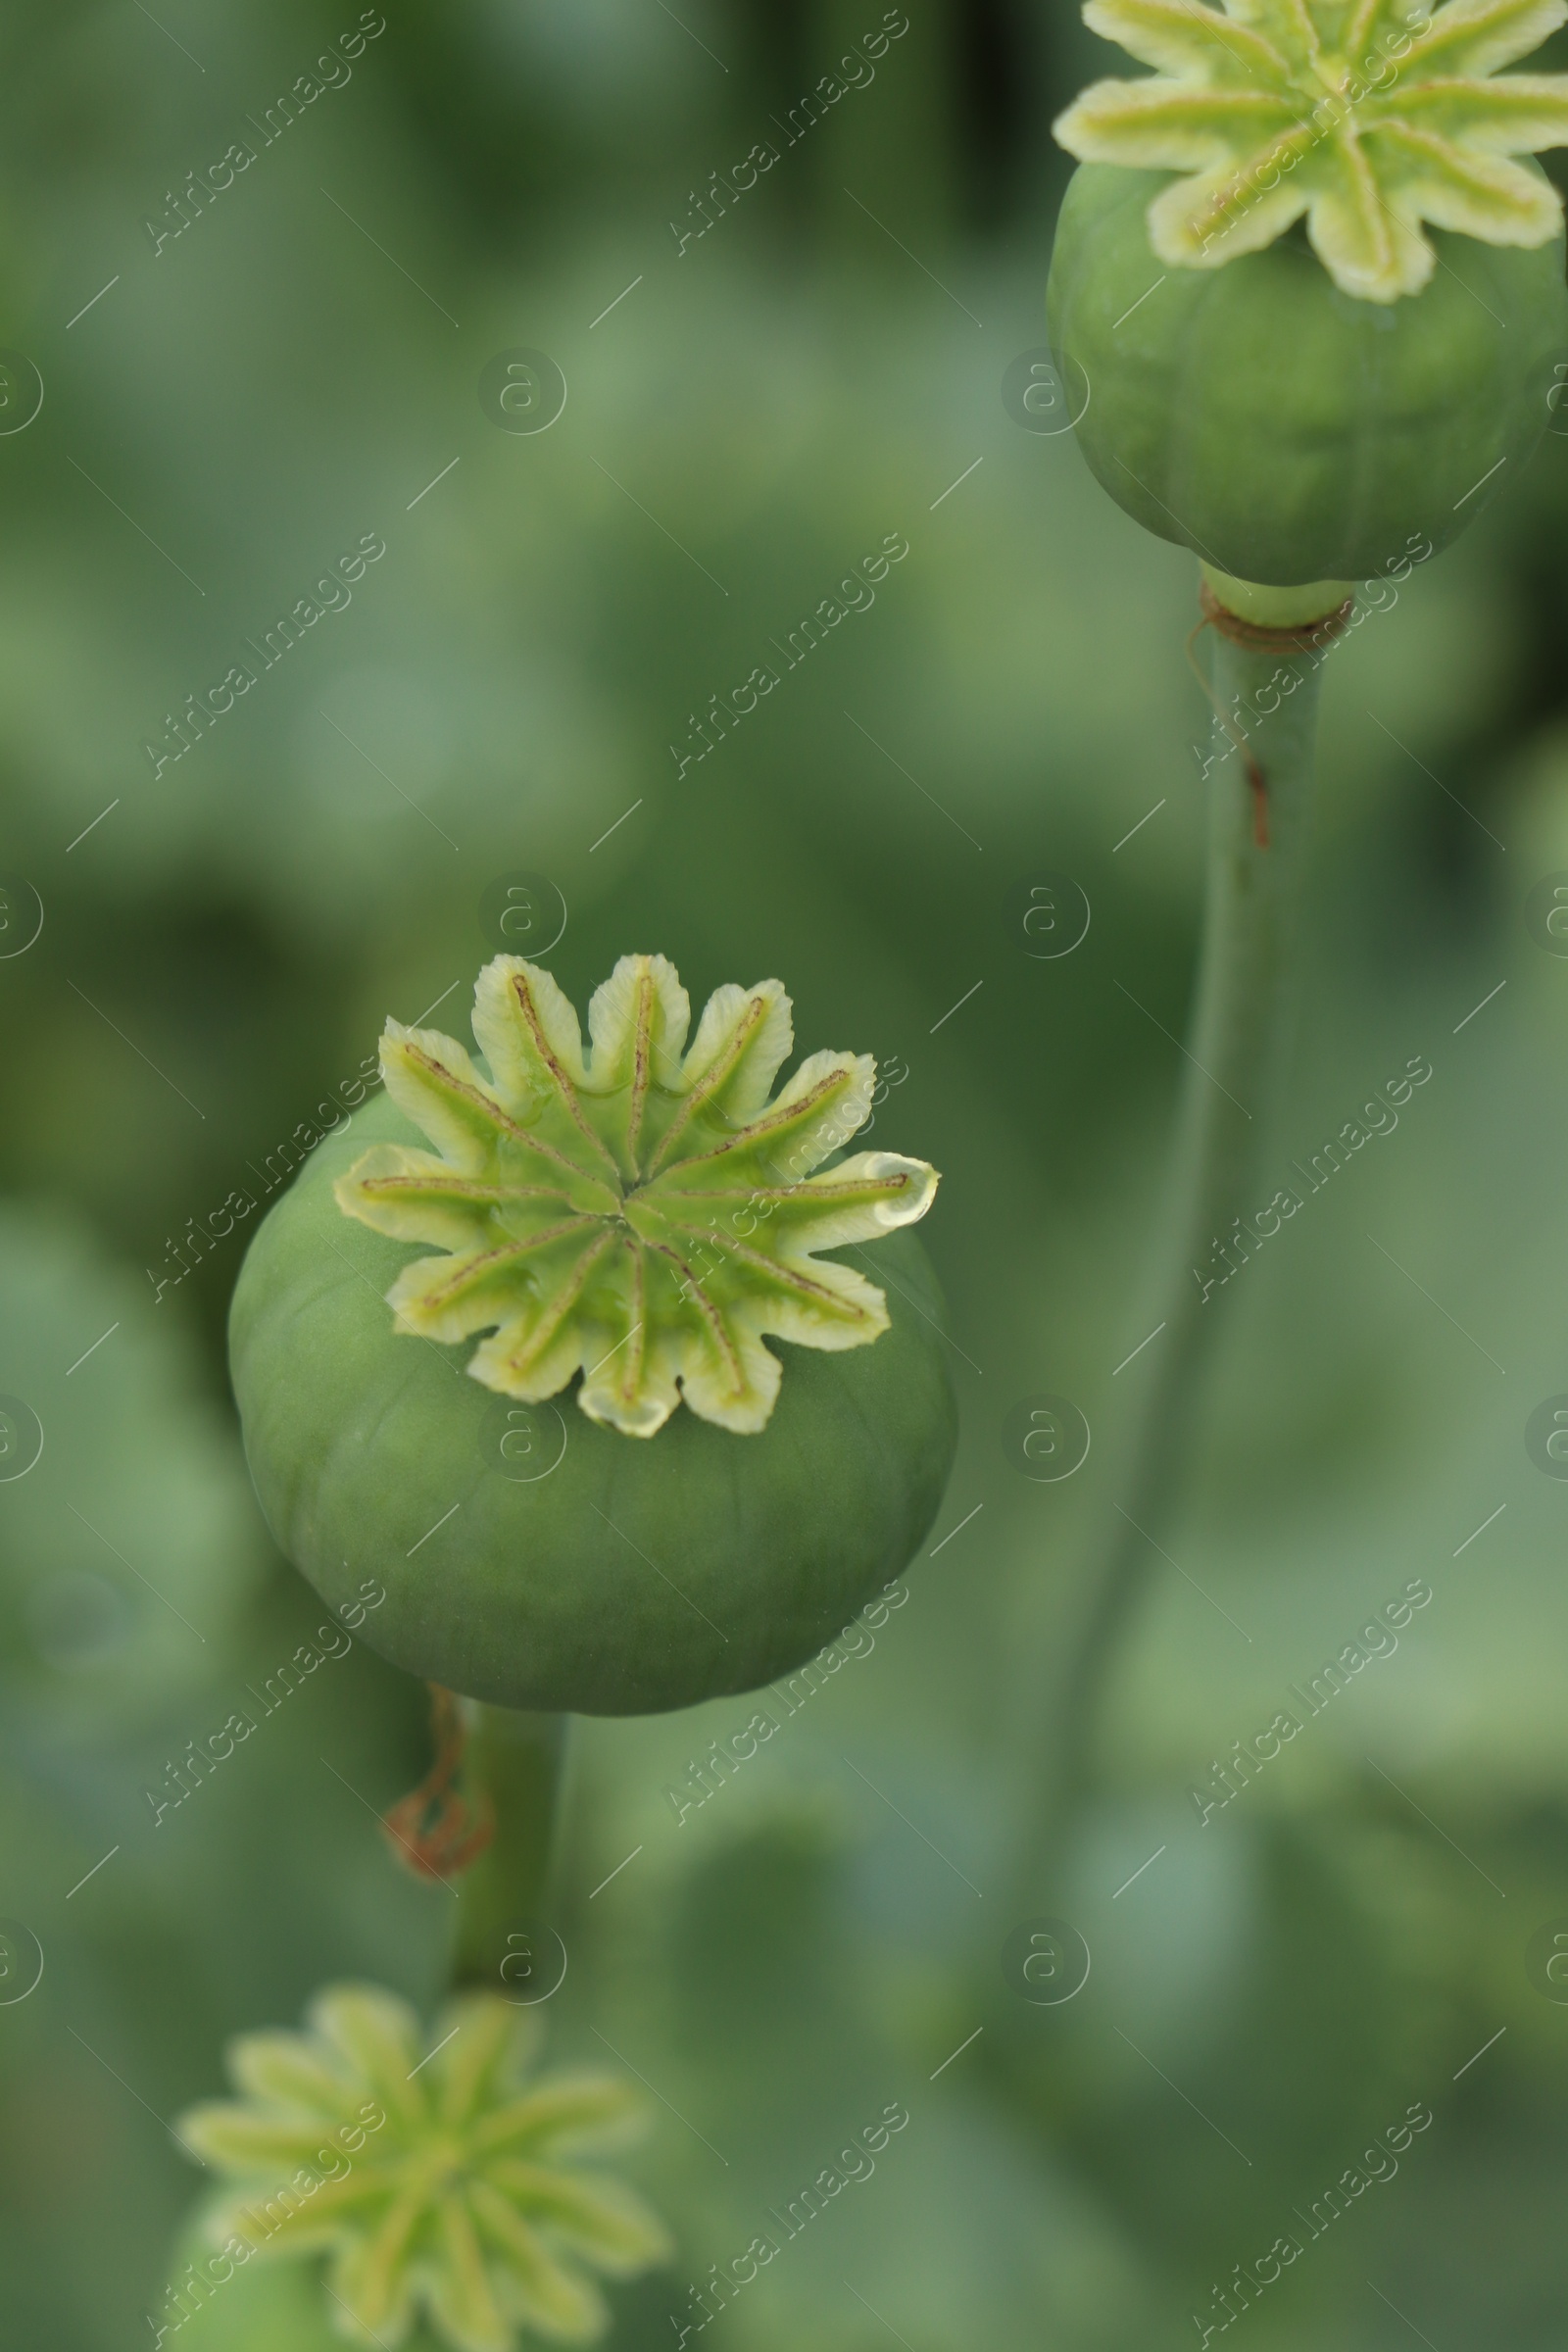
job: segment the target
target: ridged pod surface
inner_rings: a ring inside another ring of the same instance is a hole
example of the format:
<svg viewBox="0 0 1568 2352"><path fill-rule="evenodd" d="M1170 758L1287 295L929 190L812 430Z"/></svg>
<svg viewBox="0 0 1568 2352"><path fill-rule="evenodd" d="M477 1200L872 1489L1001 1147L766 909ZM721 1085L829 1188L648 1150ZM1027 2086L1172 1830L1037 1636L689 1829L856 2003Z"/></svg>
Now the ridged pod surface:
<svg viewBox="0 0 1568 2352"><path fill-rule="evenodd" d="M1213 270L1168 268L1152 249L1147 213L1170 174L1091 163L1076 171L1061 210L1048 294L1049 333L1086 460L1105 489L1145 527L1241 579L1273 585L1370 578L1425 541L1440 553L1518 471L1548 425L1555 370L1568 357L1563 236L1531 250L1435 231L1441 265L1423 292L1385 305L1342 292L1298 230Z"/></svg>
<svg viewBox="0 0 1568 2352"><path fill-rule="evenodd" d="M592 1051L572 1047L576 1018L534 969L503 957L480 978L491 1010L484 1066L433 1032L389 1029L382 1053L389 1093L318 1149L254 1237L231 1306L230 1362L254 1482L277 1544L329 1601L350 1600L372 1574L388 1597L364 1617L363 1637L408 1672L509 1708L611 1714L657 1711L757 1687L802 1664L908 1562L936 1515L956 1434L935 1277L914 1237L891 1229L936 1189L933 1170L887 1152L833 1155L869 1114L875 1068L861 1056L813 1055L770 1103L767 1092L790 1047L787 1001L773 982L728 993L683 1057L684 999L662 958L629 958L594 1004ZM764 1037L760 1002L771 1029L760 1067L724 1101L726 1036ZM542 1004L571 1101L526 1060L529 1007ZM673 1010L662 1044L650 1004L656 988ZM448 1155L425 1152L401 1099ZM419 1232L450 1254L410 1257ZM763 1184L763 1159L785 1159L784 1181ZM522 1009L509 1038L504 994ZM464 1336L491 1329L469 1361Z"/></svg>

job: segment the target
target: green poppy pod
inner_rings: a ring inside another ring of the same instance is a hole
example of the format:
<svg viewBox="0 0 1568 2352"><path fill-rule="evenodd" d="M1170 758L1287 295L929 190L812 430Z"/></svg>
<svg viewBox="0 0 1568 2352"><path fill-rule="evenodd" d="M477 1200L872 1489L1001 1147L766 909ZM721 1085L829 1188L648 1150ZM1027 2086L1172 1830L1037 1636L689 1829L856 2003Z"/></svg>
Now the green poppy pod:
<svg viewBox="0 0 1568 2352"><path fill-rule="evenodd" d="M641 2139L650 2120L646 2101L615 2075L532 2069L543 2035L536 2010L488 1991L457 1997L428 2034L403 2000L373 1984L324 1986L311 2001L306 2033L247 2033L228 2047L237 2097L190 2108L177 2122L179 2142L216 2177L176 2250L157 2339L189 2326L194 2352L326 2352L346 2339L410 2352L518 2352L522 2343L598 2341L612 2322L597 2278L626 2279L671 2258L666 2229L633 2189L599 2163Z"/></svg>
<svg viewBox="0 0 1568 2352"><path fill-rule="evenodd" d="M1443 550L1518 469L1544 432L1568 345L1562 232L1534 250L1438 234L1440 268L1421 292L1391 304L1356 299L1338 286L1298 231L1216 269L1167 268L1152 247L1147 215L1169 175L1090 163L1074 173L1060 216L1047 300L1052 349L1080 416L1076 437L1099 481L1138 522L1238 579L1278 586L1365 579Z"/></svg>
<svg viewBox="0 0 1568 2352"><path fill-rule="evenodd" d="M1517 468L1544 430L1568 344L1561 199L1533 157L1568 141L1568 75L1506 73L1568 18L1563 0L1085 0L1085 23L1153 72L1093 83L1054 124L1055 137L1080 163L1062 210L1048 300L1054 352L1073 387L1084 454L1103 485L1146 528L1193 549L1231 582L1286 588L1360 580L1442 550Z"/></svg>
<svg viewBox="0 0 1568 2352"><path fill-rule="evenodd" d="M937 1284L907 1225L925 1212L938 1181L927 1164L876 1150L838 1156L871 1114L875 1065L861 1055L815 1054L771 1095L793 1042L788 1000L776 981L716 992L687 1049L689 1004L663 957L626 956L593 1000L587 1048L574 1011L546 971L503 956L479 976L473 1024L482 1061L440 1033L390 1025L381 1047L387 1094L318 1147L254 1237L232 1302L231 1366L253 1478L275 1540L329 1602L363 1608L363 1637L401 1668L508 1708L613 1714L665 1710L772 1681L820 1648L909 1561L936 1515L956 1443ZM410 1257L419 1240L447 1254ZM386 1596L363 1607L367 1579ZM469 1362L460 1343L484 1333Z"/></svg>

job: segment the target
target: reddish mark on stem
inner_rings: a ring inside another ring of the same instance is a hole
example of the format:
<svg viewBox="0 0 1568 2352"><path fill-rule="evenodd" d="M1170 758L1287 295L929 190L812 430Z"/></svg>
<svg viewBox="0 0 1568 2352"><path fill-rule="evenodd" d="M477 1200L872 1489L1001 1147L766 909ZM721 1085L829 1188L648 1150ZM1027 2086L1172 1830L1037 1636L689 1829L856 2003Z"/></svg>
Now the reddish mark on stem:
<svg viewBox="0 0 1568 2352"><path fill-rule="evenodd" d="M429 1772L417 1787L390 1807L382 1818L383 1828L399 1859L417 1876L446 1881L468 1867L490 1844L494 1832L493 1812L484 1790L470 1791L466 1766L468 1733L462 1702L455 1692L431 1683L431 1732L436 1754Z"/></svg>
<svg viewBox="0 0 1568 2352"><path fill-rule="evenodd" d="M1267 852L1271 845L1268 792L1266 780L1261 767L1254 758L1249 757L1247 762L1248 781L1253 795L1254 836L1255 845L1260 852Z"/></svg>

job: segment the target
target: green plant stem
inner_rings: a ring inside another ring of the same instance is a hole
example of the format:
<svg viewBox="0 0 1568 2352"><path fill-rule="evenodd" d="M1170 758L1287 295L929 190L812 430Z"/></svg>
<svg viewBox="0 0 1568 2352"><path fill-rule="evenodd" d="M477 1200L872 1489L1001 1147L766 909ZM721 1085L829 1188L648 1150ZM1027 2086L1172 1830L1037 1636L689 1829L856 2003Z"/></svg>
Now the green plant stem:
<svg viewBox="0 0 1568 2352"><path fill-rule="evenodd" d="M1270 847L1260 849L1254 835L1255 803L1243 755L1216 732L1219 758L1209 776L1209 836L1204 931L1161 1253L1163 1270L1146 1327L1162 1326L1138 1370L1141 1392L1111 1520L1042 1700L1033 1817L1027 1826L1020 1885L1027 1900L1049 1893L1069 1821L1090 1787L1095 1728L1117 1644L1155 1567L1198 1420L1202 1375L1234 1294L1218 1245L1243 1276L1256 1241L1228 1242L1238 1218L1250 1220L1265 1205L1257 1187L1268 1115L1292 1007L1298 907L1310 830L1321 655L1250 652L1215 632L1212 673L1215 694L1247 733L1266 786ZM1282 672L1296 683L1272 716L1251 714L1282 689Z"/></svg>
<svg viewBox="0 0 1568 2352"><path fill-rule="evenodd" d="M822 251L882 277L908 267L882 221L897 224L897 237L937 267L956 234L956 113L957 98L953 59L961 39L961 12L953 0L932 0L906 18L907 29L876 59L854 60L857 46L873 24L858 0L809 0L788 98L772 122L775 145L789 158L788 137L800 140L811 125L805 160L814 185ZM848 86L825 120L810 121L823 105L816 81L826 68ZM804 109L795 92L817 94Z"/></svg>
<svg viewBox="0 0 1568 2352"><path fill-rule="evenodd" d="M451 1974L454 1985L482 1984L494 1991L504 1988L499 1967L508 1954L507 1935L544 1914L549 1896L569 1717L480 1704L466 1762L475 1788L486 1789L493 1809L494 1835L486 1850L457 1881L459 1907Z"/></svg>

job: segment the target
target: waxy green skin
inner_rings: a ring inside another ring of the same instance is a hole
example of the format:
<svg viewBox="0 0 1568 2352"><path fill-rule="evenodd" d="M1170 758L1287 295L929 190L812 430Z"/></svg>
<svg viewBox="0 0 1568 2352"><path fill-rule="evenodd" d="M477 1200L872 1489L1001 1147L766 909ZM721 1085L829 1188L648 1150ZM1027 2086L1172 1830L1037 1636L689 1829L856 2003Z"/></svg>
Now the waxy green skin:
<svg viewBox="0 0 1568 2352"><path fill-rule="evenodd" d="M1149 246L1147 207L1173 175L1090 163L1076 171L1060 214L1047 302L1052 347L1075 415L1088 400L1076 433L1090 467L1118 503L1151 532L1191 548L1221 571L1269 586L1370 578L1405 557L1423 537L1440 553L1517 473L1547 426L1554 366L1568 359L1568 308L1562 237L1532 251L1433 231L1442 265L1423 293L1384 306L1343 294L1302 239L1294 235L1213 270L1167 269Z"/></svg>
<svg viewBox="0 0 1568 2352"><path fill-rule="evenodd" d="M920 1245L905 1233L875 1243L862 1262L886 1288L891 1326L872 1346L827 1354L774 1341L787 1366L772 1419L760 1434L739 1436L681 1410L651 1440L636 1440L586 1419L568 1390L550 1404L513 1408L565 1447L558 1468L533 1484L504 1477L486 1434L508 1403L465 1372L466 1349L395 1333L384 1296L415 1250L344 1216L331 1188L369 1143L423 1141L385 1096L355 1117L353 1133L323 1141L257 1232L234 1292L229 1355L253 1478L274 1539L329 1602L349 1599L372 1574L388 1598L365 1618L363 1637L397 1666L474 1697L515 1708L614 1715L671 1709L770 1682L815 1652L912 1557L937 1513L957 1438L936 1282Z"/></svg>

